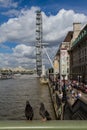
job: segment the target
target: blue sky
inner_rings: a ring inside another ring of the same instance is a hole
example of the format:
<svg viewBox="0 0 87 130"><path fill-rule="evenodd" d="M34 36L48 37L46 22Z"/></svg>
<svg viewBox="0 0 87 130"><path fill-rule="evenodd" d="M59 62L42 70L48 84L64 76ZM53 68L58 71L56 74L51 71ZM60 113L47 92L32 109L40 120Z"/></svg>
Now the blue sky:
<svg viewBox="0 0 87 130"><path fill-rule="evenodd" d="M60 43L62 42L65 36L69 30L72 30L72 26L73 22L81 22L83 27L87 22L87 0L0 0L0 59L1 65L0 63L0 68L5 67L14 67L21 66L31 68L32 66L35 67L35 47L34 49L35 41L35 14L36 10L41 9L42 13L43 23L43 42L49 43L49 47L47 47L47 50L50 56L53 59ZM44 61L49 67L50 63L48 61L46 57L45 57ZM54 51L52 53L51 51L52 47Z"/></svg>

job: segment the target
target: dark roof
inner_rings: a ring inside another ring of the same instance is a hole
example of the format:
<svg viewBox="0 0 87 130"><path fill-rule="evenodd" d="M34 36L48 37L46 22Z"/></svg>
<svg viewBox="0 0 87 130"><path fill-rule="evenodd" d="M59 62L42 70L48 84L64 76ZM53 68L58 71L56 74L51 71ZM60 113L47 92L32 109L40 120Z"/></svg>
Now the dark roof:
<svg viewBox="0 0 87 130"><path fill-rule="evenodd" d="M79 34L79 35L84 31L82 30L87 30L87 23L82 29Z"/></svg>
<svg viewBox="0 0 87 130"><path fill-rule="evenodd" d="M66 36L63 42L70 42L73 36L73 31L69 31ZM57 56L60 52L60 51L59 48L56 54ZM60 45L61 47L61 44Z"/></svg>
<svg viewBox="0 0 87 130"><path fill-rule="evenodd" d="M77 45L79 44L77 43L81 43L81 41L86 39L87 37L87 23L82 29L79 34L78 36L72 44L72 48L70 49L72 49Z"/></svg>
<svg viewBox="0 0 87 130"><path fill-rule="evenodd" d="M73 36L73 31L69 31L66 36L64 40L64 42L70 42Z"/></svg>
<svg viewBox="0 0 87 130"><path fill-rule="evenodd" d="M78 37L82 34L83 31L84 33L84 30L87 31L87 23L82 29L79 34Z"/></svg>

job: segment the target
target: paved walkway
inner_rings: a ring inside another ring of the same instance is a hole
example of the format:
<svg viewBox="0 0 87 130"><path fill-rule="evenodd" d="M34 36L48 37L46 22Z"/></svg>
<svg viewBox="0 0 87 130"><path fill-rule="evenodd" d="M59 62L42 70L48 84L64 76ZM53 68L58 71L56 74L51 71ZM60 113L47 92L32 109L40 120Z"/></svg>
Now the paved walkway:
<svg viewBox="0 0 87 130"><path fill-rule="evenodd" d="M76 99L76 97L74 98L72 98L72 95L69 91L67 94L68 98L69 97L68 101L69 101L71 105L73 105ZM81 97L78 98L87 104L87 94L84 93L80 91L81 93ZM76 94L78 90L77 89L73 89Z"/></svg>

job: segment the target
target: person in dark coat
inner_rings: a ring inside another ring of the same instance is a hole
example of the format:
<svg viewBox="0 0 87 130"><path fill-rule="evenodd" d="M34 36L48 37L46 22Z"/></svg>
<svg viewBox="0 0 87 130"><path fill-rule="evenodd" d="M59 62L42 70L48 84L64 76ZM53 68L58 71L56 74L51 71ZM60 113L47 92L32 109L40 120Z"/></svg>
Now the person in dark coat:
<svg viewBox="0 0 87 130"><path fill-rule="evenodd" d="M33 109L29 102L30 101L26 101L25 114L27 120L32 120L34 115Z"/></svg>
<svg viewBox="0 0 87 130"><path fill-rule="evenodd" d="M49 113L45 108L44 104L42 102L40 105L39 113L41 116L43 121L50 120L51 120L50 114Z"/></svg>

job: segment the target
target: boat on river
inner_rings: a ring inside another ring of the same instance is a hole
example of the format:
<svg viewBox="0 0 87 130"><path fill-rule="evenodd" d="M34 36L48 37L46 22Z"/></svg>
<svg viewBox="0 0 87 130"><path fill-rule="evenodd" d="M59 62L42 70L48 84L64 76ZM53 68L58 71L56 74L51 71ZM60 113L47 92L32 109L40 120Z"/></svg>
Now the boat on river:
<svg viewBox="0 0 87 130"><path fill-rule="evenodd" d="M42 74L40 78L40 83L43 84L48 84L49 80L46 75L45 65L43 65L42 68Z"/></svg>
<svg viewBox="0 0 87 130"><path fill-rule="evenodd" d="M40 79L40 83L43 84L48 84L49 83L49 79L45 77L41 77Z"/></svg>
<svg viewBox="0 0 87 130"><path fill-rule="evenodd" d="M8 79L12 79L13 78L13 74L1 74L0 72L0 79L3 80Z"/></svg>

